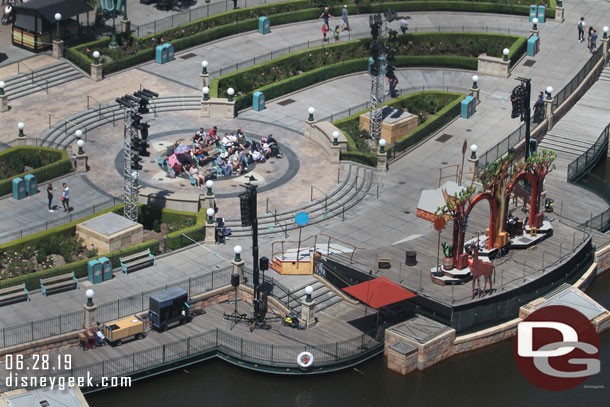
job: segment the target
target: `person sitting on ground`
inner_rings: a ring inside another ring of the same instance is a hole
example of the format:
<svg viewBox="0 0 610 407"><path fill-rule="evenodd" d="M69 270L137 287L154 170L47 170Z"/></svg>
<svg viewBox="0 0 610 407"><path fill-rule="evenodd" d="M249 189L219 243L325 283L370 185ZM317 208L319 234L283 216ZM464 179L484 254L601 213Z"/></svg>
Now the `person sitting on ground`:
<svg viewBox="0 0 610 407"><path fill-rule="evenodd" d="M198 165L192 165L189 167L189 171L192 177L196 180L198 188L199 187L200 187L206 182L205 171L201 174L197 166Z"/></svg>
<svg viewBox="0 0 610 407"><path fill-rule="evenodd" d="M217 157L216 162L216 163L221 170L224 176L229 176L231 173L232 168L228 163L227 161L228 155L227 153L222 153L221 155Z"/></svg>
<svg viewBox="0 0 610 407"><path fill-rule="evenodd" d="M217 133L217 128L215 125L208 133L207 141L207 145L211 145L213 144L218 145L220 138Z"/></svg>
<svg viewBox="0 0 610 407"><path fill-rule="evenodd" d="M264 163L266 161L264 156L262 152L260 144L256 141L253 141L250 148L249 153L250 157L252 158L253 162L260 162Z"/></svg>
<svg viewBox="0 0 610 407"><path fill-rule="evenodd" d="M200 143L204 140L205 134L203 127L202 126L199 131L197 131L193 137L193 142L196 144Z"/></svg>
<svg viewBox="0 0 610 407"><path fill-rule="evenodd" d="M243 174L243 172L247 171L248 160L247 155L243 152L245 151L240 151L236 150L234 154L233 153L234 170L237 170L239 175Z"/></svg>
<svg viewBox="0 0 610 407"><path fill-rule="evenodd" d="M221 141L222 146L226 149L229 154L233 153L236 147L237 137L231 133L227 134L225 134Z"/></svg>
<svg viewBox="0 0 610 407"><path fill-rule="evenodd" d="M192 148L191 156L196 160L199 165L203 165L202 164L208 157L203 150L200 145L197 145Z"/></svg>

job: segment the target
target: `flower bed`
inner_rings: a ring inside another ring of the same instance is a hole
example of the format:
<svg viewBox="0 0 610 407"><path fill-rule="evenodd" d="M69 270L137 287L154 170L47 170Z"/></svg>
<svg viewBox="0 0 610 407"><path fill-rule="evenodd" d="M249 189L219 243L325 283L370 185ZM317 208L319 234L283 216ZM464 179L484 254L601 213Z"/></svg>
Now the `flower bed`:
<svg viewBox="0 0 610 407"><path fill-rule="evenodd" d="M10 193L12 189L12 179L16 177L23 177L27 174L32 174L36 176L39 183L51 179L61 176L71 171L71 167L68 155L66 151L55 149L42 147L18 146L9 149L0 153L0 196L5 195ZM25 172L25 166L34 168L33 170Z"/></svg>

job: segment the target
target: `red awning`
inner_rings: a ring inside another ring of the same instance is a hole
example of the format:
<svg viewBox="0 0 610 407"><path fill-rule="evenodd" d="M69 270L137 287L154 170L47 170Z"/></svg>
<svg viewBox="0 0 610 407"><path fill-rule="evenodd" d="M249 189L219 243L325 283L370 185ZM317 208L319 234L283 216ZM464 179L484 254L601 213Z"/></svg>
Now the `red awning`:
<svg viewBox="0 0 610 407"><path fill-rule="evenodd" d="M411 298L417 295L395 283L385 277L381 277L342 289L346 292L375 309Z"/></svg>

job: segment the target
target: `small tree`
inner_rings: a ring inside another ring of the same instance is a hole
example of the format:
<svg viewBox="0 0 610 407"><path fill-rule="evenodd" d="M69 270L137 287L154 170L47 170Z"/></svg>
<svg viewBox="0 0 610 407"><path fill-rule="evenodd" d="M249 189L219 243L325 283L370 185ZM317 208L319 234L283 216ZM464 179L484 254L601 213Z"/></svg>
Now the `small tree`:
<svg viewBox="0 0 610 407"><path fill-rule="evenodd" d="M557 167L553 163L557 157L557 152L550 150L541 150L543 151L531 154L525 162L524 166L524 170L529 172L535 176L537 184L536 187L537 196L535 201L536 205L534 213L539 213L540 205L540 196L543 189L544 178Z"/></svg>
<svg viewBox="0 0 610 407"><path fill-rule="evenodd" d="M466 206L471 200L476 191L475 187L472 185L461 190L453 195L449 195L444 189L443 194L446 202L444 206L437 208L435 215L440 216L445 216L449 215L453 221L453 233L451 246L446 245L453 249L452 256L455 262L457 262L457 258L463 251L465 231L465 212ZM446 250L444 246L442 250Z"/></svg>

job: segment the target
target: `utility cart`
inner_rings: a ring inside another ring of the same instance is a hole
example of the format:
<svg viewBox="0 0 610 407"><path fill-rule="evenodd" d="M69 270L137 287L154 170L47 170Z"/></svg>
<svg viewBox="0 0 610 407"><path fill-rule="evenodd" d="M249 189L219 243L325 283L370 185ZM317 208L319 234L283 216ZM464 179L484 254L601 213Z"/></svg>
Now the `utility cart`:
<svg viewBox="0 0 610 407"><path fill-rule="evenodd" d="M136 315L110 322L103 325L102 331L106 341L114 346L119 346L124 342L131 339L141 339L146 336L145 329L145 324L143 319Z"/></svg>
<svg viewBox="0 0 610 407"><path fill-rule="evenodd" d="M172 287L162 292L149 296L149 309L148 320L151 325L151 327L159 331L164 331L171 324L175 322L182 324L190 320L188 298L188 292L179 287Z"/></svg>

